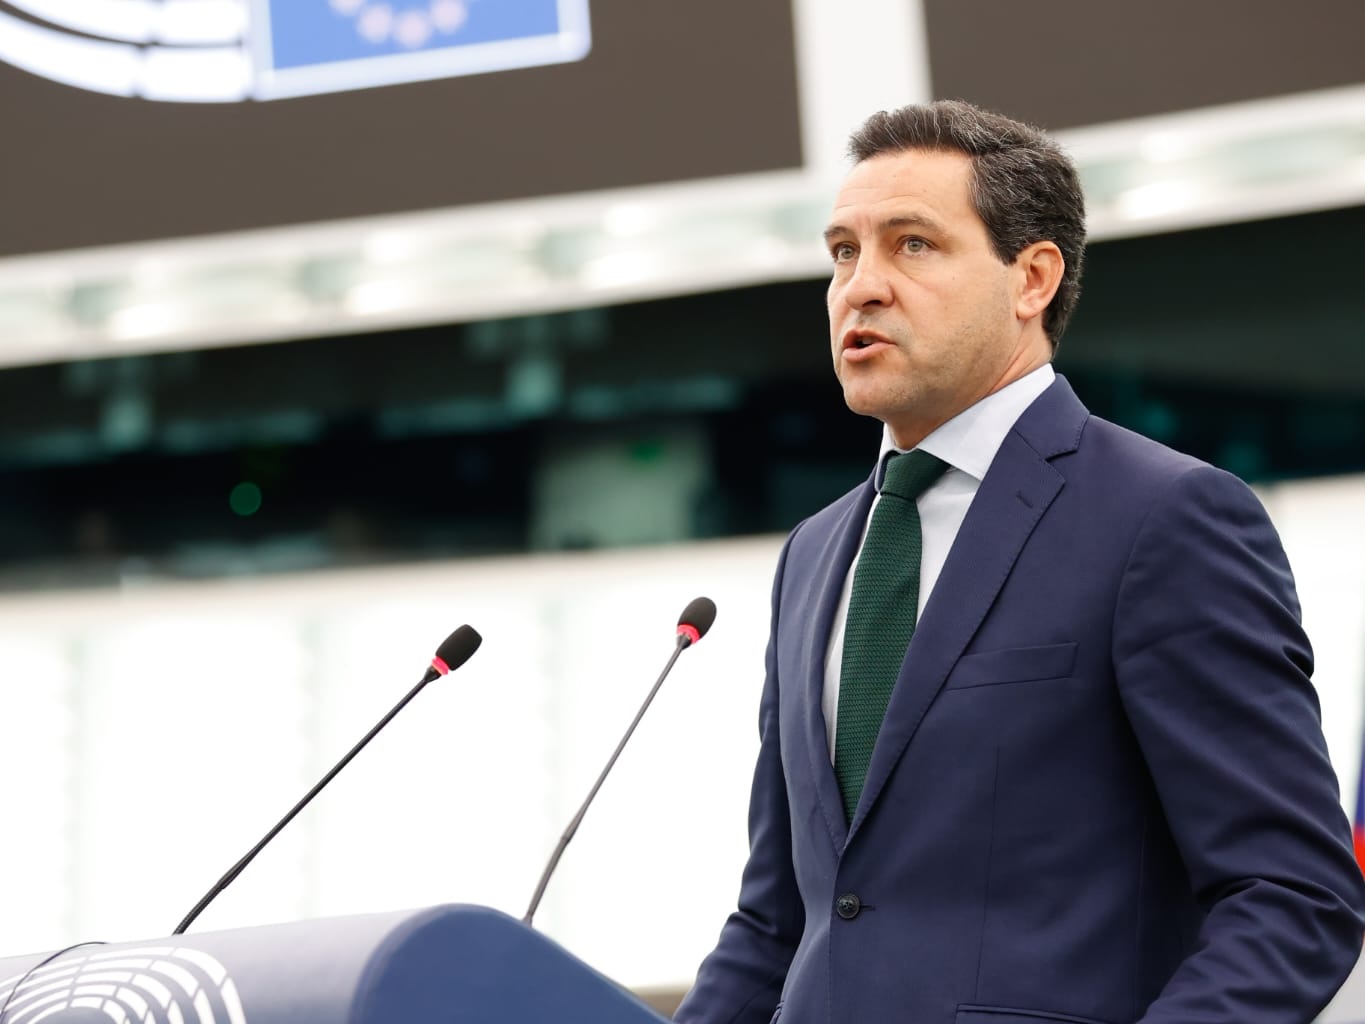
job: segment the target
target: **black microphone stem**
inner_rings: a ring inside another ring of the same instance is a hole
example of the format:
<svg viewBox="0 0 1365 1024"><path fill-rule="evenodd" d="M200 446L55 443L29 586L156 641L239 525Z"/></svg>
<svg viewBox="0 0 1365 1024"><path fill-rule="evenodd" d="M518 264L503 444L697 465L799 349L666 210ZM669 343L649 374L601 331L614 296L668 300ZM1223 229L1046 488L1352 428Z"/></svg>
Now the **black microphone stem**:
<svg viewBox="0 0 1365 1024"><path fill-rule="evenodd" d="M251 862L262 850L410 701L437 676L429 672L430 678L425 677L405 696L295 805L281 821L277 824L213 886L185 917L171 934L175 935L182 934L216 896L224 890Z"/></svg>
<svg viewBox="0 0 1365 1024"><path fill-rule="evenodd" d="M690 636L680 633L673 653L605 766L597 778L586 798L564 832L542 874L528 908L522 920L529 927L552 875L568 844L572 839L585 815L588 808L595 797L679 656L693 641Z"/></svg>

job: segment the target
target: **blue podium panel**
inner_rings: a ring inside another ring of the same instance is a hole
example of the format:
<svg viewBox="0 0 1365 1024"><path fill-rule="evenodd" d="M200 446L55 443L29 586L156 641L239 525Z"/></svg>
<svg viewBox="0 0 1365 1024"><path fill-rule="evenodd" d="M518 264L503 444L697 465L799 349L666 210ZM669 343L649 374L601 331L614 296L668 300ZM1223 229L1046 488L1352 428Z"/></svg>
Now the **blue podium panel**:
<svg viewBox="0 0 1365 1024"><path fill-rule="evenodd" d="M0 959L0 1005L10 1000L2 1024L163 1024L402 1024L406 1022L465 1024L541 1024L580 1020L603 1024L656 1024L664 1020L632 995L523 923L491 909L471 906L443 906L421 910L316 920L75 949L23 976L47 954Z"/></svg>

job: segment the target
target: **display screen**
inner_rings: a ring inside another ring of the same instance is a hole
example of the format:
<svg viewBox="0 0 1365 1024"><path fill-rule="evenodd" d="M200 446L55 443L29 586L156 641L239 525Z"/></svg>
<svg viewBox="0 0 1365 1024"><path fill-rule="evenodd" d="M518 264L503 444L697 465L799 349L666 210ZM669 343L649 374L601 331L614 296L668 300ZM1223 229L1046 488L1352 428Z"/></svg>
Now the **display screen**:
<svg viewBox="0 0 1365 1024"><path fill-rule="evenodd" d="M0 0L0 256L316 222L800 167L802 162L791 7L787 0L695 0L689 4L604 0Z"/></svg>
<svg viewBox="0 0 1365 1024"><path fill-rule="evenodd" d="M1241 0L1237 4L1155 0L1139 4L1098 4L1088 0L1056 0L1042 5L1001 4L992 0L923 0L933 85L937 96L958 97L1057 130L1365 83L1365 5L1356 0Z"/></svg>

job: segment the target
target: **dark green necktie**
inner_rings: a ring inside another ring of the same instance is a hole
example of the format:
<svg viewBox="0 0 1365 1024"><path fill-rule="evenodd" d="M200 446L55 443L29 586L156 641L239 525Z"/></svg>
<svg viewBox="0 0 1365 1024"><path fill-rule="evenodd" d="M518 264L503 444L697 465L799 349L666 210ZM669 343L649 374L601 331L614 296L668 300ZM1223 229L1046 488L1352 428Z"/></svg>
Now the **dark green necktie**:
<svg viewBox="0 0 1365 1024"><path fill-rule="evenodd" d="M903 455L892 455L887 462L880 499L874 509L856 566L846 620L838 697L834 768L850 822L859 801L872 751L917 620L922 539L916 498L950 467L941 460L917 449Z"/></svg>

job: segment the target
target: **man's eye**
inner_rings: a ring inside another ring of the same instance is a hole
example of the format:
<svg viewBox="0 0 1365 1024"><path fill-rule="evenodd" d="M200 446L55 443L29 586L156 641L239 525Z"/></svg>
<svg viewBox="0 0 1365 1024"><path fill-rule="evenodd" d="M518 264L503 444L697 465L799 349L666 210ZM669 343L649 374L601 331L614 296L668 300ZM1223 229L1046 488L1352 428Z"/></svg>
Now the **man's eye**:
<svg viewBox="0 0 1365 1024"><path fill-rule="evenodd" d="M902 241L901 246L902 250L909 253L917 253L927 251L928 245L924 239L916 237L911 237Z"/></svg>
<svg viewBox="0 0 1365 1024"><path fill-rule="evenodd" d="M831 256L835 262L844 262L854 257L855 251L853 246L848 243L840 243L835 245L831 249Z"/></svg>

